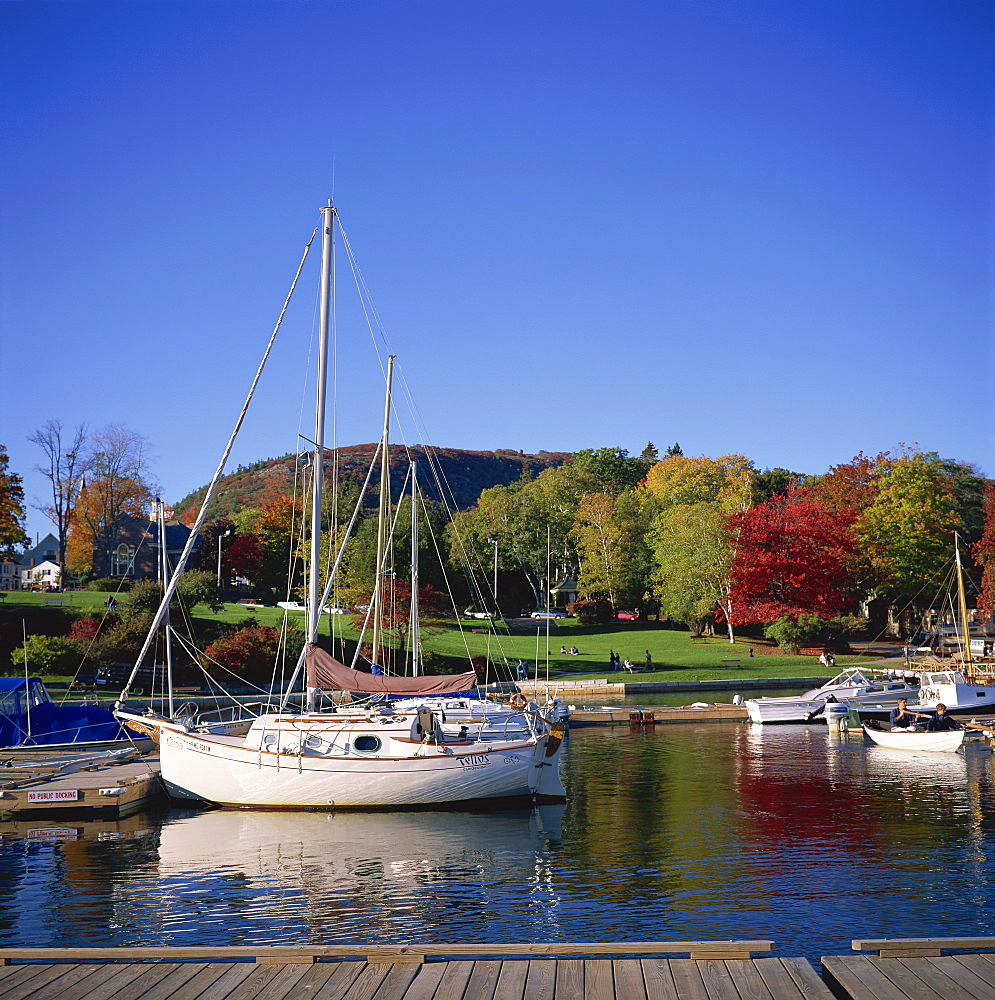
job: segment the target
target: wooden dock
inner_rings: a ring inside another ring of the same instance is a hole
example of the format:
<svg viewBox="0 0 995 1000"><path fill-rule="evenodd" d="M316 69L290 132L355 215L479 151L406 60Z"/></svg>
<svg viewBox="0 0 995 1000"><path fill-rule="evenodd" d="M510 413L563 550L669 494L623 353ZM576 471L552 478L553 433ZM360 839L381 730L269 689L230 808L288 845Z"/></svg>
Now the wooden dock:
<svg viewBox="0 0 995 1000"><path fill-rule="evenodd" d="M0 1000L306 1000L715 1000L833 1000L833 996L805 958L739 957L741 947L759 943L768 952L771 942L699 942L638 944L622 942L612 944L435 946L356 949L363 957L351 960L341 953L348 948L174 949L0 949L0 963L18 956L23 963L0 968ZM590 947L605 955L636 952L649 947L713 957L537 957L536 952L586 953ZM255 962L212 961L206 962L178 961L177 957L213 957L202 952L255 958ZM447 957L436 961L423 960L438 951ZM153 963L137 960L143 957L161 959Z"/></svg>
<svg viewBox="0 0 995 1000"><path fill-rule="evenodd" d="M70 753L46 754L42 748L34 759L10 758L0 765L0 820L6 821L29 815L33 816L77 814L104 819L125 817L144 808L162 793L158 757L143 757L137 750L114 757L98 754L83 755Z"/></svg>
<svg viewBox="0 0 995 1000"><path fill-rule="evenodd" d="M855 951L876 951L876 955L835 956L822 958L823 978L837 996L854 1000L995 1000L995 953L978 953L977 949L995 949L995 937L973 937L969 938L936 938L857 940L851 943ZM942 953L951 950L975 952L948 955Z"/></svg>
<svg viewBox="0 0 995 1000"><path fill-rule="evenodd" d="M314 946L62 949L0 948L0 1000L995 1000L995 953L943 955L944 949L995 948L995 938L854 942L855 951L877 948L879 954L823 957L821 979L807 958L773 956L771 941L565 943L488 945Z"/></svg>
<svg viewBox="0 0 995 1000"><path fill-rule="evenodd" d="M573 709L569 719L570 728L597 725L665 725L707 722L736 722L748 720L748 713L745 706L729 704L711 704L700 707L684 706L658 706L636 705L605 706Z"/></svg>

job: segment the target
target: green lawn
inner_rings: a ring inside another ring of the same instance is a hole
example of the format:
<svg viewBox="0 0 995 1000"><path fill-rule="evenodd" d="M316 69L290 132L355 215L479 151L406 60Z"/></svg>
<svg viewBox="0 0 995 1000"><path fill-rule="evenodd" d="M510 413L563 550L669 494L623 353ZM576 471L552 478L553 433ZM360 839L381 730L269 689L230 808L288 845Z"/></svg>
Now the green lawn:
<svg viewBox="0 0 995 1000"><path fill-rule="evenodd" d="M687 632L669 630L650 623L614 623L606 625L582 625L573 619L561 619L549 623L548 638L545 620L525 630L509 630L502 621L492 627L480 620L446 620L439 629L430 629L423 639L425 650L458 659L488 655L492 661L516 663L523 658L530 663L530 675L544 674L548 656L549 670L562 678L606 678L620 682L633 677L643 680L672 680L733 679L737 676L774 678L823 675L825 670L814 656L784 656L757 640L743 639L732 645L721 636L694 643ZM107 593L81 591L55 595L10 593L0 606L0 613L9 619L15 618L17 605L75 608L99 613L106 609ZM252 608L228 602L217 615L200 605L194 617L230 624L251 620L263 625L280 626L285 611L275 608ZM327 634L330 620L337 634L353 636L348 616L323 616L321 632ZM632 660L637 673L608 671L610 649ZM303 628L305 615L291 610L289 618ZM740 659L738 668L721 667L721 659ZM643 671L647 649L651 653L654 670ZM578 647L578 655L560 654L560 647ZM855 661L860 657L837 657L839 667Z"/></svg>

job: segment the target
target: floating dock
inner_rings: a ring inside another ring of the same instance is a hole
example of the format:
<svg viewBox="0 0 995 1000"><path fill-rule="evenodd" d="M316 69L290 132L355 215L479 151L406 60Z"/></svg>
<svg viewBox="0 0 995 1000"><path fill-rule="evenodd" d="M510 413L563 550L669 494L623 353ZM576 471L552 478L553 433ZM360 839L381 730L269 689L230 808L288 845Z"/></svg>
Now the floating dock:
<svg viewBox="0 0 995 1000"><path fill-rule="evenodd" d="M145 757L135 750L85 754L67 752L46 754L42 747L34 756L27 756L22 752L5 756L0 752L0 822L14 820L24 816L38 817L74 814L96 819L120 819L143 809L162 794L158 757Z"/></svg>
<svg viewBox="0 0 995 1000"><path fill-rule="evenodd" d="M730 1000L746 996L754 1000L834 1000L807 959L748 956L751 950L770 951L771 942L727 942L631 943L532 945L438 945L399 947L252 948L172 949L167 948L63 949L0 949L0 962L19 961L28 963L0 968L0 995L6 1000L81 1000L98 997L120 1000L305 1000L623 1000ZM645 951L679 951L706 958L627 957L550 958L550 952L567 954L574 953L608 956ZM213 959L208 962L181 962L180 957ZM141 958L159 959L153 965ZM437 954L441 960L424 961Z"/></svg>
<svg viewBox="0 0 995 1000"><path fill-rule="evenodd" d="M0 949L0 997L4 1000L325 1000L911 1000L995 1000L995 955L986 952L943 956L943 950L995 947L995 938L853 941L854 950L878 947L878 955L824 956L821 977L806 958L769 956L773 941L559 943L555 944L268 947L192 948ZM691 957L663 957L678 952Z"/></svg>
<svg viewBox="0 0 995 1000"><path fill-rule="evenodd" d="M645 726L710 722L733 722L748 720L748 711L743 705L723 704L710 704L696 707L648 706L619 706L579 707L572 709L569 720L570 728L597 725L636 725Z"/></svg>

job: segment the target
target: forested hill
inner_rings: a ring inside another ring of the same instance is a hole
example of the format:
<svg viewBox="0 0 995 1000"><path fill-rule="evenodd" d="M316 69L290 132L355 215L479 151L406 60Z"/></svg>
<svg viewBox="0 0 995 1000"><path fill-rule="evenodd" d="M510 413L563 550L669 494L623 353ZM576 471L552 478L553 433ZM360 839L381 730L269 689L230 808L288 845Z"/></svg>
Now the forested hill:
<svg viewBox="0 0 995 1000"><path fill-rule="evenodd" d="M534 476L547 467L560 465L572 456L568 453L542 451L533 456L510 450L486 451L468 451L456 449L427 449L417 446L406 449L391 447L392 490L395 500L407 473L409 461L418 462L419 489L427 496L440 499L428 452L451 494L448 500L462 510L471 507L484 489L517 481L527 468ZM222 479L210 514L211 518L227 516L248 508L260 508L278 497L293 492L295 456L291 454L242 467ZM378 445L371 443L337 449L340 481L356 477L363 480ZM176 517L191 524L206 492L206 484L182 499L175 505ZM330 484L331 470L326 467L326 479ZM379 473L374 471L373 484L378 483Z"/></svg>

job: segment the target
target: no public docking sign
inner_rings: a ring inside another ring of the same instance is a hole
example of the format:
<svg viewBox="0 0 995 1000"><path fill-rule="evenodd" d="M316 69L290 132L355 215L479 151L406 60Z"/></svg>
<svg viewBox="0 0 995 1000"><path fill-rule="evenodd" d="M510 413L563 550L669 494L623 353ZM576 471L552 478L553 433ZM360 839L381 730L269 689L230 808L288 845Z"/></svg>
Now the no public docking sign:
<svg viewBox="0 0 995 1000"><path fill-rule="evenodd" d="M78 790L37 790L28 792L28 803L76 801L80 798Z"/></svg>

